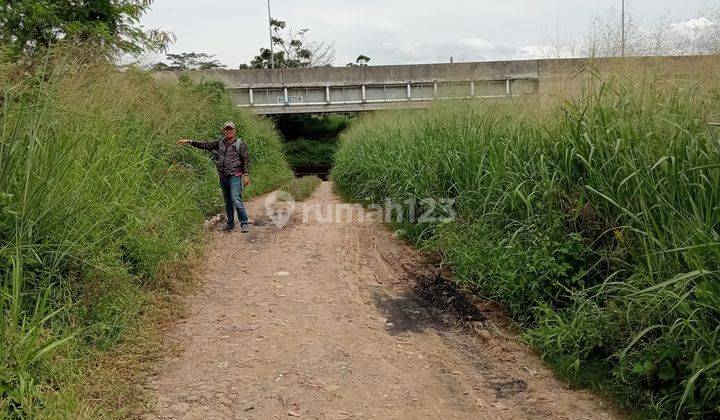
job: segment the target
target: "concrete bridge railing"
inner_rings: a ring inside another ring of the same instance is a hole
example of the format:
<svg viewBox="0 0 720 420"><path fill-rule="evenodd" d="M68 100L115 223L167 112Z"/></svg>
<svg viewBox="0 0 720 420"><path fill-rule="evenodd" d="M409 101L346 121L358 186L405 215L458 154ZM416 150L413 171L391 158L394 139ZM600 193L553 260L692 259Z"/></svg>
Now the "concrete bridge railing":
<svg viewBox="0 0 720 420"><path fill-rule="evenodd" d="M236 104L259 114L339 112L425 107L437 100L485 98L501 99L520 98L540 100L553 96L571 96L581 90L588 78L594 78L595 71L583 76L583 70L591 68L601 73L615 73L637 76L651 71L657 77L675 80L691 77L718 64L718 57L696 56L692 57L669 57L544 60L528 60L493 62L356 67L324 67L293 69L212 70L184 72L194 81L209 79L223 81L233 93ZM155 75L160 80L176 82L179 74L171 72L160 72Z"/></svg>

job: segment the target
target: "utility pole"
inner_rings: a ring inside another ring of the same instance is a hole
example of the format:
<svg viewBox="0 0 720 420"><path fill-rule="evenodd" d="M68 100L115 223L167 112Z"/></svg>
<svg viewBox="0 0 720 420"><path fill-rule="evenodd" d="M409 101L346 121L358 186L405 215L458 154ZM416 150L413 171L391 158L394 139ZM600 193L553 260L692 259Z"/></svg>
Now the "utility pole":
<svg viewBox="0 0 720 420"><path fill-rule="evenodd" d="M272 69L275 69L274 51L273 40L272 21L270 4L270 0L267 0L268 16L269 31L270 43L271 61L271 65Z"/></svg>
<svg viewBox="0 0 720 420"><path fill-rule="evenodd" d="M621 56L625 58L626 42L626 19L625 4L625 0L622 0L621 24L622 25L621 32Z"/></svg>

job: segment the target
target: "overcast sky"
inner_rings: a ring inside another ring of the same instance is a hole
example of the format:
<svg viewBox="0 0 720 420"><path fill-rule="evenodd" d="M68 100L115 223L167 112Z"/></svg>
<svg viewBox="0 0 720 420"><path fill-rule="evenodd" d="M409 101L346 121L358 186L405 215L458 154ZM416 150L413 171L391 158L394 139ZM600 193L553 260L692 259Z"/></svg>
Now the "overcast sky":
<svg viewBox="0 0 720 420"><path fill-rule="evenodd" d="M445 62L452 56L458 61L479 61L499 59L541 58L543 45L547 45L558 34L567 41L576 42L587 32L593 17L609 15L614 10L619 11L621 0L364 0L360 1L338 0L271 0L273 18L284 20L293 28L308 28L310 37L319 41L334 42L337 53L336 65L344 65L363 53L372 58L372 65ZM232 68L250 60L260 48L268 44L267 0L155 0L151 10L142 20L143 26L174 32L178 39L169 49L174 53L194 51L215 54L217 59ZM665 14L673 22L684 22L697 18L704 9L720 6L720 0L626 0L628 12L642 25L652 26Z"/></svg>

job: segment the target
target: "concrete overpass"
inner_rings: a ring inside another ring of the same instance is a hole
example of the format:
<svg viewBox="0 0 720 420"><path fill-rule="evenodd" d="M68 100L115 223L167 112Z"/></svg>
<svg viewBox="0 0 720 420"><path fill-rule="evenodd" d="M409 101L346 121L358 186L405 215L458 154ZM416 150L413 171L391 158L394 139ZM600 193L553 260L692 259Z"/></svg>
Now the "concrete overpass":
<svg viewBox="0 0 720 420"><path fill-rule="evenodd" d="M581 90L587 78L577 77L586 68L635 76L649 72L678 79L707 67L708 59L717 65L717 57L655 57L616 59L521 60L517 61L354 67L326 67L291 69L213 70L182 72L195 81L211 79L222 81L232 92L236 104L257 114L279 114L345 112L426 107L438 100L481 99L541 98L552 95L566 95ZM158 72L156 79L177 82L178 73Z"/></svg>

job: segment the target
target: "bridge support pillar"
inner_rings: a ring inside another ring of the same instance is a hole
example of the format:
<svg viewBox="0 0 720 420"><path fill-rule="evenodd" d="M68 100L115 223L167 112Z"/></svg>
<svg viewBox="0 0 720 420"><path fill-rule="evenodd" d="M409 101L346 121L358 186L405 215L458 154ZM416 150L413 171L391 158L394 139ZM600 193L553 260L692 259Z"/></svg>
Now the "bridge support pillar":
<svg viewBox="0 0 720 420"><path fill-rule="evenodd" d="M409 83L406 84L407 92L407 98L408 100L412 99L411 84Z"/></svg>
<svg viewBox="0 0 720 420"><path fill-rule="evenodd" d="M362 101L365 102L366 102L366 85L363 84L361 87L362 89Z"/></svg>
<svg viewBox="0 0 720 420"><path fill-rule="evenodd" d="M330 92L330 88L331 87L327 86L325 88L325 95L326 103L330 104L331 103Z"/></svg>
<svg viewBox="0 0 720 420"><path fill-rule="evenodd" d="M289 103L288 88L286 87L283 88L284 96L284 101L285 105L288 105Z"/></svg>
<svg viewBox="0 0 720 420"><path fill-rule="evenodd" d="M251 106L254 105L254 93L252 88L250 88L249 91L249 102Z"/></svg>
<svg viewBox="0 0 720 420"><path fill-rule="evenodd" d="M476 82L472 81L470 83L470 96L473 97L475 96L475 83Z"/></svg>

